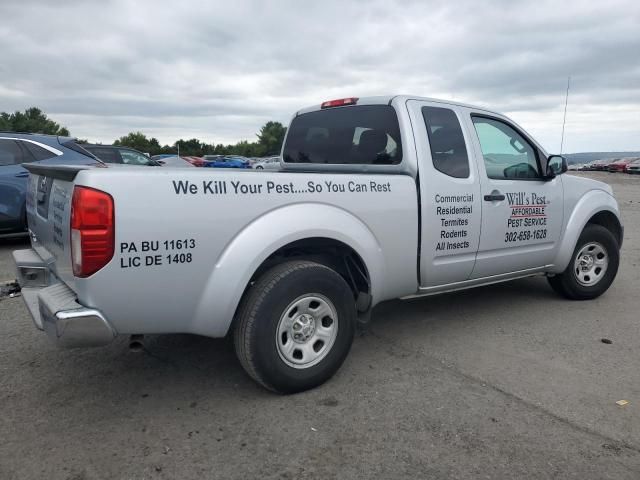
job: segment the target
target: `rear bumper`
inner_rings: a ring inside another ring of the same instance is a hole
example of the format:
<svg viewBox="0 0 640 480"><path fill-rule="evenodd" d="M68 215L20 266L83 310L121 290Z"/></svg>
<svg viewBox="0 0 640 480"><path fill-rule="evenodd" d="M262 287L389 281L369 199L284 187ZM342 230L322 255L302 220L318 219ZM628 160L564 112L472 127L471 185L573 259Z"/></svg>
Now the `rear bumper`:
<svg viewBox="0 0 640 480"><path fill-rule="evenodd" d="M44 331L47 335L57 346L66 348L75 347L101 346L110 343L116 336L116 332L101 312L95 309L85 307L78 302L76 294L66 285L58 280L47 267L33 249L13 251L13 257L18 271L18 281L22 288L21 293L26 306L30 313L37 328Z"/></svg>

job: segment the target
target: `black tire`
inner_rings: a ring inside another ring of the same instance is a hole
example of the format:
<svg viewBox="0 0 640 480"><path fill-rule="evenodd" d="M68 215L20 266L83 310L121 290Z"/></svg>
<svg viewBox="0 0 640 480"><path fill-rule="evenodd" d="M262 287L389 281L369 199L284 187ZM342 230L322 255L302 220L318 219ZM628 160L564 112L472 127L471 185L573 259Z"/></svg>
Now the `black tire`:
<svg viewBox="0 0 640 480"><path fill-rule="evenodd" d="M595 224L587 224L580 236L568 266L563 273L548 278L549 283L555 292L569 299L576 300L588 300L596 298L606 292L614 280L619 266L619 245L613 234L603 226ZM574 270L576 258L582 248L591 243L602 245L608 257L607 269L601 278L593 285L588 286L580 283Z"/></svg>
<svg viewBox="0 0 640 480"><path fill-rule="evenodd" d="M261 170L265 168L261 166L257 166L256 169L260 169Z"/></svg>
<svg viewBox="0 0 640 480"><path fill-rule="evenodd" d="M266 271L245 294L237 313L234 335L236 353L244 369L257 382L269 390L283 394L299 392L319 386L332 377L345 360L353 341L356 325L355 301L350 287L343 278L329 267L311 261L299 260L284 262ZM337 330L332 344L318 363L304 368L295 368L286 363L278 347L278 329L281 319L294 302L303 296L319 294L329 301L337 315Z"/></svg>

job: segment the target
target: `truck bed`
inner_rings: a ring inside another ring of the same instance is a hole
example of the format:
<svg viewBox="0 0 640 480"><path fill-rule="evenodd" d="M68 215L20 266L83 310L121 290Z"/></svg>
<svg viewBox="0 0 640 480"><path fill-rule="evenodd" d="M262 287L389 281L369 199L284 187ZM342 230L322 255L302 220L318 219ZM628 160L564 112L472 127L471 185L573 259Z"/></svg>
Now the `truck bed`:
<svg viewBox="0 0 640 480"><path fill-rule="evenodd" d="M410 175L263 172L208 169L95 168L73 168L66 169L32 169L28 213L34 249L49 267L56 281L62 282L75 293L80 304L88 308L100 307L100 311L117 333L169 333L186 332L220 337L226 333L239 298L258 266L277 249L303 238L329 238L349 245L374 268L371 292L375 302L403 295L417 290L416 255L418 248L418 205L415 181ZM106 192L113 197L115 209L115 253L106 266L88 278L77 278L72 273L69 228L69 205L74 186L84 186ZM41 207L48 202L46 213Z"/></svg>

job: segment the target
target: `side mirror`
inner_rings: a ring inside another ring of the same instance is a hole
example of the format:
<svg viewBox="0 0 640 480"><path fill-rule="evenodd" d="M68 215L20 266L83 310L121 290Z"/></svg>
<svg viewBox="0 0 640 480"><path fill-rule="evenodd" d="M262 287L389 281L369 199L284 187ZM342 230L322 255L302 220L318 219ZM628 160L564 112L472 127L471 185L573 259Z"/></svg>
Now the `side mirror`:
<svg viewBox="0 0 640 480"><path fill-rule="evenodd" d="M563 156L559 155L552 155L547 158L545 173L545 179L552 179L559 175L568 171L568 165L566 160Z"/></svg>

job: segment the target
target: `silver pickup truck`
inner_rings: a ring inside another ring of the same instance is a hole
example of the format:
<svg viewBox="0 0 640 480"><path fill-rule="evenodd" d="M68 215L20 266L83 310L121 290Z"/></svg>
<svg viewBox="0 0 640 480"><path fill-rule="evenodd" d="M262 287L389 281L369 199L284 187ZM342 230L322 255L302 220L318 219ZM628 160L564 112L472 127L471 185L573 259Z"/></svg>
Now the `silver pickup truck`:
<svg viewBox="0 0 640 480"><path fill-rule="evenodd" d="M348 354L358 322L366 323L373 306L388 299L432 295L535 275L546 275L553 290L572 300L593 299L607 290L616 276L623 233L618 206L609 185L564 174L568 167L562 156L550 156L524 130L503 115L470 105L409 96L332 100L295 113L282 148L280 172L99 166L31 166L27 210L32 248L13 252L23 296L36 325L60 346L76 347L108 344L117 335L184 333L221 337L233 332L238 357L249 375L266 388L283 393L300 391L320 385L334 374Z"/></svg>

